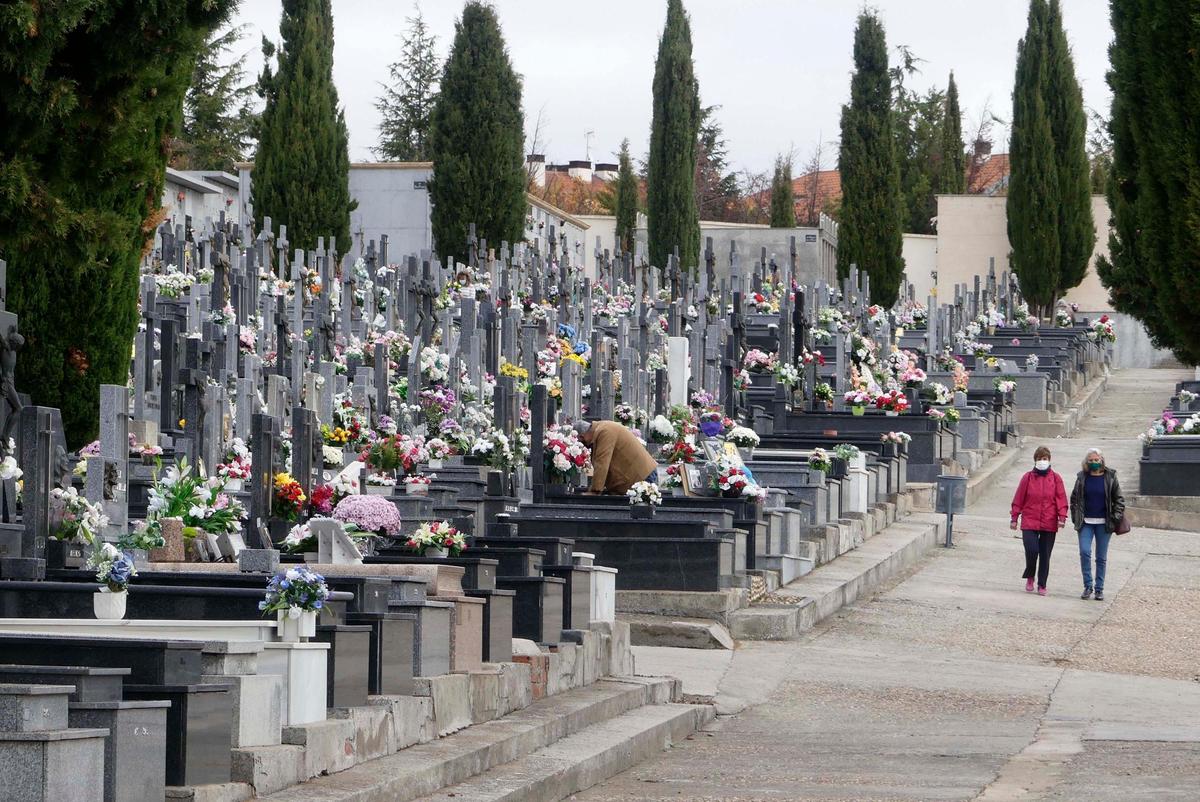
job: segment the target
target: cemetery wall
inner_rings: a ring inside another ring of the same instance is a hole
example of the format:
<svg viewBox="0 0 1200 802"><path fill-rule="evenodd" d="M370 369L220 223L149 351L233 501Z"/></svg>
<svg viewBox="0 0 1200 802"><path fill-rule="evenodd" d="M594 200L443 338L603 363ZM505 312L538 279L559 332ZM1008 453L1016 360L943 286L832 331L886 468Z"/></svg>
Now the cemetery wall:
<svg viewBox="0 0 1200 802"><path fill-rule="evenodd" d="M236 216L238 199L237 178L231 174L217 171L183 171L167 168L161 205L168 211L167 219L174 224L183 225L188 216L196 223L202 223L205 219L218 220L221 212L225 212L230 217Z"/></svg>
<svg viewBox="0 0 1200 802"><path fill-rule="evenodd" d="M356 249L364 249L369 241L380 242L381 235L388 234L389 253L401 255L420 252L431 248L432 238L429 195L426 186L432 172L432 162L378 164L352 164L349 173L350 196L358 202L358 206L351 214L351 232Z"/></svg>
<svg viewBox="0 0 1200 802"><path fill-rule="evenodd" d="M914 297L924 302L928 297L933 285L933 274L937 269L938 237L934 235L927 235L904 233L903 238L903 248L902 253L905 264L905 277L914 288Z"/></svg>

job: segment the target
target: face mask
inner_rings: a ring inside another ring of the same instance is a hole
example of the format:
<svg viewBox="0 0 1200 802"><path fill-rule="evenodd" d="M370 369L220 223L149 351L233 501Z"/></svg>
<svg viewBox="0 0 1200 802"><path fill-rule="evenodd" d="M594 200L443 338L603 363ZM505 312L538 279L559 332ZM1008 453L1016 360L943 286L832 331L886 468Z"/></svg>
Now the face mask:
<svg viewBox="0 0 1200 802"><path fill-rule="evenodd" d="M1035 469L1039 471L1047 471L1050 467L1050 460L1039 460L1034 463Z"/></svg>
<svg viewBox="0 0 1200 802"><path fill-rule="evenodd" d="M1095 471L1102 469L1102 463L1097 461L1092 461L1094 462L1089 462L1089 469Z"/></svg>

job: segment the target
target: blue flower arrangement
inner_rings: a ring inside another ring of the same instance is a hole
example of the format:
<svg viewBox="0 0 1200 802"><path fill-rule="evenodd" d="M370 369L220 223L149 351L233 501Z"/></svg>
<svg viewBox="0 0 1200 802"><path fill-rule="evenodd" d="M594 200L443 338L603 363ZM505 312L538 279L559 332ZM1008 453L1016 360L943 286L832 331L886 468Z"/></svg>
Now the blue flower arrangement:
<svg viewBox="0 0 1200 802"><path fill-rule="evenodd" d="M107 586L108 590L114 593L127 591L131 578L137 574L132 556L126 552L120 551L110 543L105 542L97 545L89 559L89 565L97 570L96 579Z"/></svg>
<svg viewBox="0 0 1200 802"><path fill-rule="evenodd" d="M289 616L297 617L303 612L316 612L321 610L331 593L322 576L305 566L296 566L273 576L267 585L265 599L259 603L258 608L266 615L272 615L285 610Z"/></svg>

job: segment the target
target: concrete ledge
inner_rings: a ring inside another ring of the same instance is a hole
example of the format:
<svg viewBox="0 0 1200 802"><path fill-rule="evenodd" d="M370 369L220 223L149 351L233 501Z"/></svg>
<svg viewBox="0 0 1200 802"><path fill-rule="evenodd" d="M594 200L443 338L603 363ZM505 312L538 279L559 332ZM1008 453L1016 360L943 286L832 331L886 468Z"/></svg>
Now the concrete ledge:
<svg viewBox="0 0 1200 802"><path fill-rule="evenodd" d="M674 619L667 617L638 614L622 614L622 620L629 623L633 645L671 646L684 648L707 649L734 649L734 642L725 626L715 621L699 619Z"/></svg>
<svg viewBox="0 0 1200 802"><path fill-rule="evenodd" d="M714 592L658 591L616 591L616 610L622 613L637 613L687 618L703 618L726 622L730 613L749 605L749 592L744 589L732 589Z"/></svg>
<svg viewBox="0 0 1200 802"><path fill-rule="evenodd" d="M191 786L169 787L165 788L165 799L171 802L244 802L255 797L254 789L250 785L241 783L218 784Z"/></svg>
<svg viewBox="0 0 1200 802"><path fill-rule="evenodd" d="M1158 529L1196 532L1200 531L1200 497L1178 496L1154 496L1126 495L1126 513L1131 526Z"/></svg>
<svg viewBox="0 0 1200 802"><path fill-rule="evenodd" d="M646 678L623 678L601 681L593 685L539 701L504 718L481 724L453 736L419 745L336 774L316 778L301 786L260 797L281 802L302 799L320 799L328 802L382 800L405 802L473 777L492 768L516 760L599 723L610 720L647 705L660 704L678 695L680 686L677 680Z"/></svg>

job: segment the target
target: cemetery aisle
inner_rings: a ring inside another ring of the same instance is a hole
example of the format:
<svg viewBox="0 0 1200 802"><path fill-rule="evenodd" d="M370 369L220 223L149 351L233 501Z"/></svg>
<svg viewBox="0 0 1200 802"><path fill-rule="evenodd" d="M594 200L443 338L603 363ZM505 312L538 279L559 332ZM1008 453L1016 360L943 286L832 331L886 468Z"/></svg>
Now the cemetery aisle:
<svg viewBox="0 0 1200 802"><path fill-rule="evenodd" d="M573 798L585 802L617 800L1074 800L1105 801L1194 799L1200 760L1200 688L1197 671L1200 641L1193 625L1200 610L1200 533L1140 529L1114 541L1110 551L1106 602L1083 601L1074 532L1061 533L1052 561L1048 598L1023 592L1021 543L1007 530L1010 497L1036 446L1045 442L1069 484L1088 446L1099 446L1122 475L1127 494L1136 484L1137 435L1189 372L1178 370L1129 370L1113 373L1106 393L1073 439L1027 440L1019 461L1004 473L970 514L956 518L956 549L935 551L915 572L869 601L847 609L799 642L751 645L737 652L720 681L717 701L736 710L738 696L758 703L657 758ZM679 653L679 671L688 671L687 653ZM707 666L710 685L719 671Z"/></svg>

